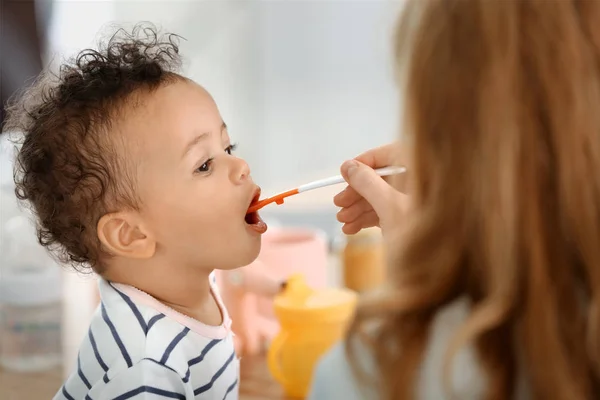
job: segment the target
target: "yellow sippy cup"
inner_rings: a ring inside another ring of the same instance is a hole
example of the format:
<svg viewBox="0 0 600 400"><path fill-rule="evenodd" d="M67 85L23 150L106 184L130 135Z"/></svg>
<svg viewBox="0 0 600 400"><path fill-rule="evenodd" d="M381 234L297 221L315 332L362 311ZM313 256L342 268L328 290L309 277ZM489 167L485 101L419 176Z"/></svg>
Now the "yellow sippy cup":
<svg viewBox="0 0 600 400"><path fill-rule="evenodd" d="M268 366L272 375L282 386L287 396L301 398L306 397L315 365L319 359L333 344L342 339L346 328L353 315L357 300L357 293L347 289L333 289L313 290L306 283L302 275L294 275L288 280L286 290L276 297L274 301L275 314L281 326L281 330L272 342L268 352Z"/></svg>

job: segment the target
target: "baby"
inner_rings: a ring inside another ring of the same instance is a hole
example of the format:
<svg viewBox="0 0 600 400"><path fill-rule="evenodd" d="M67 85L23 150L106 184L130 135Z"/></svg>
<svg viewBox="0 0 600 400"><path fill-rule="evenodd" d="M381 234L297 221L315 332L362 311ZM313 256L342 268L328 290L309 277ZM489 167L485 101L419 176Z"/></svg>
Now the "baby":
<svg viewBox="0 0 600 400"><path fill-rule="evenodd" d="M58 77L43 76L10 108L6 129L25 133L16 166L17 197L28 201L37 215L39 241L62 260L80 269L91 267L99 276L101 302L79 351L76 368L54 399L126 399L131 398L234 399L238 398L239 362L235 353L229 319L213 277L213 269L229 270L250 264L257 257L266 225L256 213L247 215L250 204L258 199L260 192L245 161L233 155L234 148L227 127L209 93L199 85L177 73L179 59L176 35L159 36L152 26L137 26L131 35L119 30L100 51L85 50L71 63L62 66ZM273 282L272 293L279 291L279 283Z"/></svg>

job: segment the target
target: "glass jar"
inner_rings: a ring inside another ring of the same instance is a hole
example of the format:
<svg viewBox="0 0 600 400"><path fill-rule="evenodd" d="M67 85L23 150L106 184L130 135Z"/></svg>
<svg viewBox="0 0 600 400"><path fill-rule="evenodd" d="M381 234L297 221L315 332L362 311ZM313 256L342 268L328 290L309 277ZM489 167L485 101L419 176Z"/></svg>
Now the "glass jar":
<svg viewBox="0 0 600 400"><path fill-rule="evenodd" d="M369 228L362 230L355 235L350 235L346 236L346 244L342 253L343 277L344 286L358 292L362 292L371 290L382 284L385 278L386 265L385 264L383 239L379 228Z"/></svg>

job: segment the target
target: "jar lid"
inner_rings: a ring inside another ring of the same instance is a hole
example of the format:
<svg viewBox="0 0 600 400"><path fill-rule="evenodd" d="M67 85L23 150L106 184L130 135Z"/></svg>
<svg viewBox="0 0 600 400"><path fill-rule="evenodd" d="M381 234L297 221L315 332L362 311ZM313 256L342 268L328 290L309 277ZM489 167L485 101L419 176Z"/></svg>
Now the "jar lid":
<svg viewBox="0 0 600 400"><path fill-rule="evenodd" d="M275 311L280 319L292 319L301 318L302 322L308 319L319 320L335 320L345 319L353 312L357 301L357 294L349 289L327 288L328 289L315 290L309 287L302 275L294 275L288 279L286 289L279 295L275 298L274 303Z"/></svg>
<svg viewBox="0 0 600 400"><path fill-rule="evenodd" d="M0 302L7 304L21 306L33 306L47 304L57 302L61 300L62 292L61 270L52 264L44 267L24 267L7 269L0 274Z"/></svg>

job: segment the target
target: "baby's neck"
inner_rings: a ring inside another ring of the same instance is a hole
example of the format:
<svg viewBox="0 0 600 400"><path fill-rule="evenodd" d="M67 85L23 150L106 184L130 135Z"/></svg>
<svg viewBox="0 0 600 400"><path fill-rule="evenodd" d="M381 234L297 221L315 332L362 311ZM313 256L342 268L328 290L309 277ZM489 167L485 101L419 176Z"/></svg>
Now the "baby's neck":
<svg viewBox="0 0 600 400"><path fill-rule="evenodd" d="M159 266L146 262L142 264L127 261L127 265L120 266L117 262L111 266L105 278L111 281L132 286L150 295L175 310L195 318L204 313L208 308L214 311L215 303L210 289L209 276L213 269L203 268L187 268L176 266L169 268L164 268L164 264Z"/></svg>

